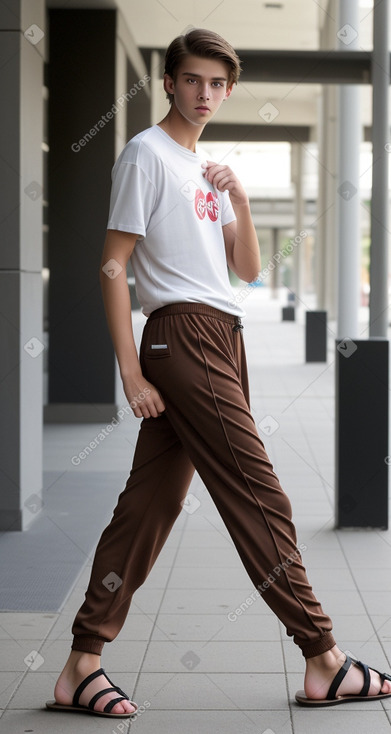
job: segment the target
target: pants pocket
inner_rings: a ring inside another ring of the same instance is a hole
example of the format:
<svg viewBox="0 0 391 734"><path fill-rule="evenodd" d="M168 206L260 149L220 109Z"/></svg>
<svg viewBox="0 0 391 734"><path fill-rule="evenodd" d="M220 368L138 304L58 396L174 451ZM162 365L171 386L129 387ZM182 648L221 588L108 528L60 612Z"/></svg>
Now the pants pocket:
<svg viewBox="0 0 391 734"><path fill-rule="evenodd" d="M150 343L150 342L145 345L144 352L144 357L148 359L153 359L169 357L170 355L170 349L167 343Z"/></svg>

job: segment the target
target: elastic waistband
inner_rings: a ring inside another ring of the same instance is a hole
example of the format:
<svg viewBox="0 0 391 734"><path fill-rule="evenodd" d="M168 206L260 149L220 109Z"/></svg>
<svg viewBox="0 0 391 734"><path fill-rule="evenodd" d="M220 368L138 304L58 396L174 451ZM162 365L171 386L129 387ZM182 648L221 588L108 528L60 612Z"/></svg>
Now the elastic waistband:
<svg viewBox="0 0 391 734"><path fill-rule="evenodd" d="M241 317L228 313L206 304L194 302L181 302L167 305L153 311L148 318L148 321L158 318L174 315L190 313L196 313L215 318L234 325L241 325Z"/></svg>

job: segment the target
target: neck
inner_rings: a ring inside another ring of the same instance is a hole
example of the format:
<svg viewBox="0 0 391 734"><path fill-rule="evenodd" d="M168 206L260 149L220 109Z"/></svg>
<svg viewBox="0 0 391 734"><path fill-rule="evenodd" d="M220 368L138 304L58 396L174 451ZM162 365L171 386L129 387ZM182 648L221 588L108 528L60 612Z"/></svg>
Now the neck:
<svg viewBox="0 0 391 734"><path fill-rule="evenodd" d="M193 152L195 152L196 143L201 135L205 125L194 125L187 120L181 115L173 102L167 115L157 124L179 144Z"/></svg>

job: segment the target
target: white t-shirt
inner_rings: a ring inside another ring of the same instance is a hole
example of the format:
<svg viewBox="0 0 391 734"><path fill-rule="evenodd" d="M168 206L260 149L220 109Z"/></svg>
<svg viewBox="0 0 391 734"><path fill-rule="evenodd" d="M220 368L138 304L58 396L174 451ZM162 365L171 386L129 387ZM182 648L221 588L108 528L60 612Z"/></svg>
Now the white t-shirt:
<svg viewBox="0 0 391 734"><path fill-rule="evenodd" d="M229 313L244 317L245 313L236 303L229 280L222 226L236 220L228 192L220 193L203 177L201 164L206 159L177 143L158 126L154 125L132 138L126 145L113 166L109 216L107 228L139 234L131 259L136 283L136 291L143 313L147 316L154 310L171 303L184 302L205 303Z"/></svg>

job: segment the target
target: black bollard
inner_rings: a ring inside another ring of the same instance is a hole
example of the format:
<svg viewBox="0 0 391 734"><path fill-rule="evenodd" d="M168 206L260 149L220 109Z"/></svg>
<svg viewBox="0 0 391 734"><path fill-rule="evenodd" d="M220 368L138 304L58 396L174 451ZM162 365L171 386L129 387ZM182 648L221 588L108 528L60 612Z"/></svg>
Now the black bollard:
<svg viewBox="0 0 391 734"><path fill-rule="evenodd" d="M336 341L336 365L335 388L336 397L335 472L336 528L358 527L388 529L388 465L390 460L388 444L389 358L388 340L379 336L364 340L347 338Z"/></svg>
<svg viewBox="0 0 391 734"><path fill-rule="evenodd" d="M327 362L327 311L306 311L306 331L305 354L305 362Z"/></svg>
<svg viewBox="0 0 391 734"><path fill-rule="evenodd" d="M295 319L295 307L293 306L287 306L282 308L282 320L285 321L294 321Z"/></svg>

